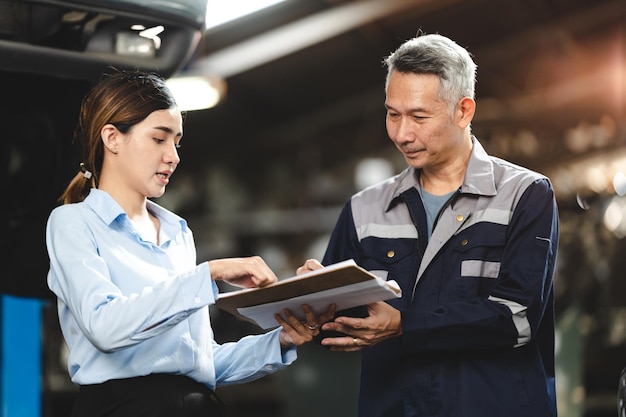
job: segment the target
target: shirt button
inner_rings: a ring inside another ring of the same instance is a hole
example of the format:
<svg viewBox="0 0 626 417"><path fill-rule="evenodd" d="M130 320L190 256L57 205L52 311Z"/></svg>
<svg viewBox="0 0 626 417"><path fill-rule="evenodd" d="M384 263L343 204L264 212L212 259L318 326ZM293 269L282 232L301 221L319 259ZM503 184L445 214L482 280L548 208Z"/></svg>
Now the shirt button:
<svg viewBox="0 0 626 417"><path fill-rule="evenodd" d="M462 215L458 215L457 214L456 219L458 222L462 222L464 220L464 216Z"/></svg>
<svg viewBox="0 0 626 417"><path fill-rule="evenodd" d="M395 256L395 252L393 250L389 250L387 253L387 257L389 258L393 258Z"/></svg>
<svg viewBox="0 0 626 417"><path fill-rule="evenodd" d="M200 297L196 297L195 296L194 301L196 304L200 304L202 300L201 299Z"/></svg>
<svg viewBox="0 0 626 417"><path fill-rule="evenodd" d="M463 239L461 242L461 245L464 246L465 246L469 243L467 239Z"/></svg>

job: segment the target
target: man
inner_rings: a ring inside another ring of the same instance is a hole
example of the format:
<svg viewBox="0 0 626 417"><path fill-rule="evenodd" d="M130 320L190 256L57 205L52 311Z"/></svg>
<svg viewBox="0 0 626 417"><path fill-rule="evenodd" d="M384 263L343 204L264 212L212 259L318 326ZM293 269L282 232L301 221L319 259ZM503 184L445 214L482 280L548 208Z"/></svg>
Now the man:
<svg viewBox="0 0 626 417"><path fill-rule="evenodd" d="M359 417L473 417L556 417L554 369L554 304L553 279L558 239L558 215L553 189L547 177L487 154L470 129L476 106L474 95L476 66L466 49L441 35L423 35L407 41L384 61L388 69L386 84L386 123L388 135L410 166L400 174L355 194L346 205L334 230L322 263L326 265L352 258L361 266L386 279L396 280L403 290L402 298L368 305L364 319L340 314L321 328L329 333L320 343L336 351L362 350ZM299 268L299 272L322 267L313 259Z"/></svg>

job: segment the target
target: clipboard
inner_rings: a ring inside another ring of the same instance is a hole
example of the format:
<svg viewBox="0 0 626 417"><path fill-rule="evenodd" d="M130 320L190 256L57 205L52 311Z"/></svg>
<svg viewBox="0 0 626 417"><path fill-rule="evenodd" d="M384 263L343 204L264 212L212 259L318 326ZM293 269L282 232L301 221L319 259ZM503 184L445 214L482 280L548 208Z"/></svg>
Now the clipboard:
<svg viewBox="0 0 626 417"><path fill-rule="evenodd" d="M337 305L337 311L374 302L401 297L401 290L395 281L386 281L362 268L351 259L313 271L281 280L263 288L243 289L220 294L215 306L243 320L249 321L265 329L279 326L273 315L288 307L298 318L305 319L300 305L309 304L317 315L324 312L332 302Z"/></svg>

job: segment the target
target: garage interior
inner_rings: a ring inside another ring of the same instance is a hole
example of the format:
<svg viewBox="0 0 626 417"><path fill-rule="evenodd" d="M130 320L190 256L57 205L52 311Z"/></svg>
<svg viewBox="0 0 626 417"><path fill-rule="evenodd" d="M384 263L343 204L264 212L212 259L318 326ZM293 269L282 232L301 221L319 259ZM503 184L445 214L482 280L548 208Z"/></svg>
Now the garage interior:
<svg viewBox="0 0 626 417"><path fill-rule="evenodd" d="M102 59L116 22L137 20L146 5L121 13L100 2L32 2L45 5L46 13L37 14L13 1L0 1L0 84L5 98L0 105L5 151L1 155L4 172L0 251L5 268L0 285L2 293L44 300L42 403L45 417L63 416L76 390L67 377L53 299L46 286L47 258L43 236L46 218L70 178L77 172L80 156L71 138L81 97L109 65L153 67L169 78L200 74L221 85L222 98L214 108L186 112L180 166L160 203L186 218L195 235L199 260L261 254L280 277L289 277L306 258L320 258L338 213L351 194L376 179L402 170L406 164L386 136L384 120L384 70L381 61L402 42L420 32L444 34L469 49L478 65L477 112L471 128L488 152L546 174L554 183L561 215L561 232L556 287L559 414L565 417L602 417L615 415L619 374L626 365L626 101L626 3L622 0L286 0L255 13L206 30L187 17L165 18L157 12L146 18L152 23L164 18L173 29L171 38L164 38L159 60ZM356 355L335 356L315 346L304 347L294 367L256 382L222 389L221 394L231 410L229 416L354 416L358 360ZM261 330L214 310L215 337L224 342ZM99 20L94 17L105 14L116 18Z"/></svg>

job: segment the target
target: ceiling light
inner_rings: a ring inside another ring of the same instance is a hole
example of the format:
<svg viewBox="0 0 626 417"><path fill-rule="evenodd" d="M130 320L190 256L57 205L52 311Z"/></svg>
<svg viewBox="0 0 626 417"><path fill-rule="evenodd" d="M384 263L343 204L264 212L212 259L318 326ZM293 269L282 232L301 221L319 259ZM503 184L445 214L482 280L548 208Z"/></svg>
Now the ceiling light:
<svg viewBox="0 0 626 417"><path fill-rule="evenodd" d="M159 25L154 27L141 30L138 34L141 37L152 40L156 49L159 49L161 45L161 40L159 36L164 30L163 26Z"/></svg>
<svg viewBox="0 0 626 417"><path fill-rule="evenodd" d="M212 0L207 0L207 9L205 25L206 29L212 28L247 15L251 14L260 10L281 2L285 0L242 0L234 1Z"/></svg>
<svg viewBox="0 0 626 417"><path fill-rule="evenodd" d="M170 89L181 111L188 111L206 109L211 108L218 104L225 92L225 83L221 80L211 78L191 76L174 77L166 80L166 84Z"/></svg>
<svg viewBox="0 0 626 417"><path fill-rule="evenodd" d="M156 54L156 50L160 49L161 45L161 39L159 36L165 29L162 25L147 28L142 25L132 25L129 30L119 31L116 35L115 51L119 55L154 58Z"/></svg>
<svg viewBox="0 0 626 417"><path fill-rule="evenodd" d="M123 31L116 34L115 51L118 55L141 57L154 57L156 53L156 48L153 40L138 35L137 32L131 32Z"/></svg>

